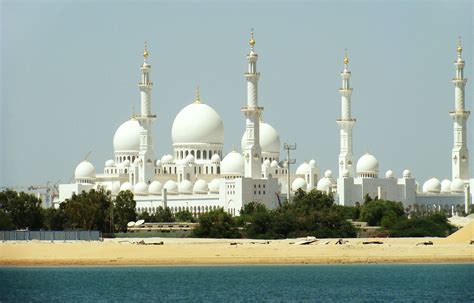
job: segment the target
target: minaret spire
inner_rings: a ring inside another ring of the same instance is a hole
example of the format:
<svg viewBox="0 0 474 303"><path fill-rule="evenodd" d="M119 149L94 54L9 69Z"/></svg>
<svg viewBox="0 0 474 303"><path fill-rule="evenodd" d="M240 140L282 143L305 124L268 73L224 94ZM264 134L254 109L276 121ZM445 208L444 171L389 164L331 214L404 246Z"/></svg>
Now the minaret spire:
<svg viewBox="0 0 474 303"><path fill-rule="evenodd" d="M242 108L242 112L245 114L246 120L246 124L245 141L246 145L244 150L245 166L245 178L261 179L261 148L259 140L260 136L259 127L259 118L264 107L258 107L258 83L260 74L257 70L257 64L258 56L254 48L256 42L254 38L253 28L251 31L251 36L249 41L250 51L247 57L248 65L248 69L245 75L247 82L247 106Z"/></svg>
<svg viewBox="0 0 474 303"><path fill-rule="evenodd" d="M349 172L349 176L354 177L354 167L352 137L352 129L356 121L351 115L351 101L352 89L350 86L350 81L351 73L348 68L349 61L346 48L344 54L344 58L343 60L344 68L341 74L342 82L342 86L339 90L341 97L341 117L336 121L340 128L340 143L339 166L339 177L342 177L343 171L347 170Z"/></svg>
<svg viewBox="0 0 474 303"><path fill-rule="evenodd" d="M463 49L461 43L461 39L459 36L457 47L457 59L454 63L455 69L455 76L452 81L455 87L455 110L450 112L450 116L454 119L454 142L452 152L452 178L456 179L469 180L469 164L467 142L467 122L470 112L465 110L465 87L467 82L467 78L464 78L463 70L464 70L465 63L462 58L462 53Z"/></svg>

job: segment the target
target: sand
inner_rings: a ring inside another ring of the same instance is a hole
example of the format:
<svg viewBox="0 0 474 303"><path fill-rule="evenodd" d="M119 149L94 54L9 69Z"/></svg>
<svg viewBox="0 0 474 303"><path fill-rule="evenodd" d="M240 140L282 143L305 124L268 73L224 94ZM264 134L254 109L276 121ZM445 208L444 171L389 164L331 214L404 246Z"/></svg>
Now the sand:
<svg viewBox="0 0 474 303"><path fill-rule="evenodd" d="M344 239L348 242L339 246L335 244L338 239L321 239L309 245L295 245L296 239L283 240L215 239L185 239L151 238L144 239L149 244L163 241L163 245L139 245L135 243L143 239L107 239L102 242L50 242L30 241L6 242L0 243L0 265L148 265L208 265L243 264L333 264L356 263L431 263L474 262L474 245L470 245L465 241L457 241L461 236L454 234L451 240L439 238L416 238ZM366 241L382 241L384 244L361 244ZM434 245L417 245L418 243L432 241Z"/></svg>
<svg viewBox="0 0 474 303"><path fill-rule="evenodd" d="M474 221L472 221L460 229L443 240L443 243L448 243L469 244L472 240L474 243Z"/></svg>

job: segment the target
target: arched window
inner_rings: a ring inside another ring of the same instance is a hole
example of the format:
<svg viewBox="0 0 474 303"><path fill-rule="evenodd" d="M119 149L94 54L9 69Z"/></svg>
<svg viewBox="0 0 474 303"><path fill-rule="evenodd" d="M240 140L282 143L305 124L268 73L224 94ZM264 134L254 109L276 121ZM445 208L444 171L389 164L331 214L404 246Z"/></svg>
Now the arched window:
<svg viewBox="0 0 474 303"><path fill-rule="evenodd" d="M206 165L206 171L205 169L207 175L208 173L208 167Z"/></svg>
<svg viewBox="0 0 474 303"><path fill-rule="evenodd" d="M185 157L188 156L189 152L187 149L185 152Z"/></svg>
<svg viewBox="0 0 474 303"><path fill-rule="evenodd" d="M209 153L208 156L210 160L212 156L212 151L210 150L209 149Z"/></svg>
<svg viewBox="0 0 474 303"><path fill-rule="evenodd" d="M207 159L207 152L205 149L203 152L203 159Z"/></svg>
<svg viewBox="0 0 474 303"><path fill-rule="evenodd" d="M199 172L199 174L201 174L201 170L202 170L200 166L198 170Z"/></svg>
<svg viewBox="0 0 474 303"><path fill-rule="evenodd" d="M211 174L215 173L213 171L213 167L211 165Z"/></svg>
<svg viewBox="0 0 474 303"><path fill-rule="evenodd" d="M201 159L201 152L199 149L197 152L197 159Z"/></svg>
<svg viewBox="0 0 474 303"><path fill-rule="evenodd" d="M191 155L195 156L195 153L193 149L190 153L191 153Z"/></svg>
<svg viewBox="0 0 474 303"><path fill-rule="evenodd" d="M217 166L217 174L220 174L220 166Z"/></svg>

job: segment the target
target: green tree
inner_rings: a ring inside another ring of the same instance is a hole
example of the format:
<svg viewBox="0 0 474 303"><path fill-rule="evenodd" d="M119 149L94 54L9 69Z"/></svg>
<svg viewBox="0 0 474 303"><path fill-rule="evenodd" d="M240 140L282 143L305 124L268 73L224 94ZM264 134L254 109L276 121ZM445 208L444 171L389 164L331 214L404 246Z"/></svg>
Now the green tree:
<svg viewBox="0 0 474 303"><path fill-rule="evenodd" d="M388 201L384 200L372 200L363 204L361 208L360 215L360 220L367 222L369 226L381 226L383 217L388 217L383 221L388 227L400 218L405 217L405 212L403 206L401 202Z"/></svg>
<svg viewBox="0 0 474 303"><path fill-rule="evenodd" d="M195 220L191 212L187 210L183 210L183 211L178 212L175 214L175 218L177 222L195 222Z"/></svg>
<svg viewBox="0 0 474 303"><path fill-rule="evenodd" d="M23 229L27 228L33 230L42 228L43 224L43 212L41 206L41 200L33 195L22 192L18 193L12 190L8 190L0 192L0 207L10 219L16 229Z"/></svg>
<svg viewBox="0 0 474 303"><path fill-rule="evenodd" d="M64 204L61 204L59 208L58 209L52 208L50 208L44 209L44 229L49 230L63 230L66 224L67 220L67 218L64 209Z"/></svg>
<svg viewBox="0 0 474 303"><path fill-rule="evenodd" d="M150 215L147 211L142 211L144 212L139 213L137 217L137 219L142 220L144 220L146 222L153 222L155 220L154 216Z"/></svg>
<svg viewBox="0 0 474 303"><path fill-rule="evenodd" d="M199 224L193 231L193 236L197 237L206 238L204 237L213 238L234 238L241 237L237 229L237 225L233 217L229 214L223 211L222 207L221 209L213 210L207 213L201 214L198 220Z"/></svg>
<svg viewBox="0 0 474 303"><path fill-rule="evenodd" d="M174 222L175 220L175 219L169 207L164 208L160 206L161 207L158 207L154 216L155 223L156 222Z"/></svg>
<svg viewBox="0 0 474 303"><path fill-rule="evenodd" d="M449 223L445 214L441 213L436 213L428 216L422 217L417 217L410 219L405 218L395 223L389 231L389 235L392 237L424 237L428 236L437 237L444 237L448 235L455 230L455 227L450 224Z"/></svg>
<svg viewBox="0 0 474 303"><path fill-rule="evenodd" d="M6 212L2 209L0 209L0 230L14 230L15 228L15 226L10 218Z"/></svg>
<svg viewBox="0 0 474 303"><path fill-rule="evenodd" d="M114 203L113 213L114 217L114 223L116 231L124 232L127 230L127 226L128 222L132 221L136 221L137 215L135 211L136 203L132 192L127 190L128 191L120 191L116 197Z"/></svg>

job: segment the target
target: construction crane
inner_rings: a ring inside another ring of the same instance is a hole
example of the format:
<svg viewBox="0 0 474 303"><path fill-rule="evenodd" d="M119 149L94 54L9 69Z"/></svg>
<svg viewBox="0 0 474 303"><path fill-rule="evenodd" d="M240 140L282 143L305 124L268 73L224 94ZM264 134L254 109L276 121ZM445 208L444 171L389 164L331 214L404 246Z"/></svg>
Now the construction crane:
<svg viewBox="0 0 474 303"><path fill-rule="evenodd" d="M42 200L42 206L46 208L52 206L54 199L58 196L59 192L59 187L58 185L61 180L59 180L54 183L49 181L45 184L34 185L24 186L5 186L0 188L2 190L7 190L7 189L23 191L27 193L36 194L38 198ZM39 192L43 190L45 192Z"/></svg>

